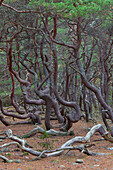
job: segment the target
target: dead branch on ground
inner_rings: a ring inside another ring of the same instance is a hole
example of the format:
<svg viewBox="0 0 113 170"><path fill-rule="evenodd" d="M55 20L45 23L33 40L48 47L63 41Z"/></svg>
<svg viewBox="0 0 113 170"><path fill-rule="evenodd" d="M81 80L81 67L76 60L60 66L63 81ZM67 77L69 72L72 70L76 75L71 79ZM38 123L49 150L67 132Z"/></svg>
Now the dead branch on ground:
<svg viewBox="0 0 113 170"><path fill-rule="evenodd" d="M102 124L98 124L98 125L93 126L90 130L86 135L85 137L79 136L73 138L64 143L60 148L53 150L45 150L41 152L37 151L34 150L28 147L28 145L26 145L26 141L24 139L20 139L19 137L13 135L11 130L10 129L6 131L6 136L10 139L14 141L15 142L8 143L1 146L0 147L0 148L8 146L14 144L12 145L16 144L21 150L29 153L38 157L32 160L36 160L40 158L50 157L54 156L58 156L60 155L66 150L70 151L71 150L78 150L83 153L89 155L107 155L109 154L99 153L95 153L89 150L88 148L94 145L92 144L86 144L90 142L90 138L97 132L99 132L102 137L104 137L104 139L109 141L112 142L113 142L113 136L112 138L109 134L104 128ZM1 155L0 158L4 159L6 162L13 162L13 160L10 160L8 161L7 158L3 158ZM38 127L34 129L39 129L39 132L43 133L44 129ZM57 134L57 132L53 130L49 130L50 133ZM82 143L81 145L75 146L71 146L75 143Z"/></svg>

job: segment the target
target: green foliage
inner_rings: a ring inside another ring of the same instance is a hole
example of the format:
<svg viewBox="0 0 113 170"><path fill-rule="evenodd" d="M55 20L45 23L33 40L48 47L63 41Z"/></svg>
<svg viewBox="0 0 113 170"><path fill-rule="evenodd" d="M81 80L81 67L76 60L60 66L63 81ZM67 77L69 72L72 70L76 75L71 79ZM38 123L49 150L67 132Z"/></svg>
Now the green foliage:
<svg viewBox="0 0 113 170"><path fill-rule="evenodd" d="M53 143L59 140L55 139L52 139L51 143L50 140L47 139L50 138L50 134L49 136L48 134L45 129L41 137L40 138L41 140L42 138L44 142L38 143L42 148L43 150L43 148L48 149L52 149L53 147ZM43 127L44 129L46 128L44 127Z"/></svg>
<svg viewBox="0 0 113 170"><path fill-rule="evenodd" d="M55 159L54 161L53 159L53 163L57 163L58 165L59 161L60 160Z"/></svg>
<svg viewBox="0 0 113 170"><path fill-rule="evenodd" d="M23 152L23 156L28 155L30 154L27 152Z"/></svg>
<svg viewBox="0 0 113 170"><path fill-rule="evenodd" d="M105 1L99 0L81 0L64 0L59 2L55 2L54 4L54 0L50 0L48 3L43 0L39 0L35 1L36 0L31 0L30 4L29 2L29 7L31 4L34 8L37 4L37 8L39 6L43 8L45 8L45 10L50 10L59 13L59 15L65 18L74 19L79 16L87 17L93 14L97 14L101 15L101 11L105 12L104 13L104 14L109 12L110 10L110 6L113 5L113 1L111 0L103 0Z"/></svg>
<svg viewBox="0 0 113 170"><path fill-rule="evenodd" d="M43 133L41 137L39 138L42 139L49 138L51 136L49 135L48 134L46 131L43 131Z"/></svg>
<svg viewBox="0 0 113 170"><path fill-rule="evenodd" d="M39 138L44 140L44 142L38 143L42 148L43 149L44 148L49 149L53 147L54 146L50 146L50 143L48 139L46 139L50 137L50 135L47 135L49 134L45 131L47 130L44 130L41 137ZM44 125L43 128L45 129Z"/></svg>
<svg viewBox="0 0 113 170"><path fill-rule="evenodd" d="M11 153L6 153L7 156L11 156Z"/></svg>
<svg viewBox="0 0 113 170"><path fill-rule="evenodd" d="M48 149L50 149L54 146L50 146L50 142L40 142L42 143L38 143L42 148L43 150L43 148Z"/></svg>
<svg viewBox="0 0 113 170"><path fill-rule="evenodd" d="M85 68L91 53L93 41L95 39L96 46L94 49L93 54L87 75L90 80L94 72L100 71L99 58L99 52L97 42L101 45L104 42L109 39L109 35L112 36L112 30L113 26L112 21L112 12L113 0L67 0L59 1L49 0L48 3L43 0L31 0L28 5L24 5L26 4L24 0L4 0L4 3L11 5L17 9L24 10L28 10L30 9L40 11L40 13L17 13L13 10L2 6L0 8L6 12L1 12L2 19L0 20L1 26L0 31L2 30L1 36L2 41L1 48L3 45L4 49L10 48L10 42L5 43L7 37L9 40L18 30L19 32L23 26L22 32L17 35L13 40L13 68L17 73L20 67L21 78L24 80L26 79L26 70L20 63L20 62L30 48L27 60L26 59L25 64L34 71L36 65L36 70L38 78L39 84L41 83L40 73L38 69L40 64L40 69L42 73L42 80L45 76L43 69L43 64L42 57L40 54L40 46L44 37L43 48L43 57L47 54L48 58L47 65L51 64L50 68L53 72L53 55L50 49L49 45L53 43L49 35L44 26L42 18L39 14L42 14L44 20L48 23L47 27L50 34L53 35L54 29L53 17L56 16L57 18L57 31L56 40L62 43L66 43L70 45L76 45L77 39L77 28L78 18L81 18L81 45L79 52L80 57L84 68ZM65 78L66 63L72 63L73 67L77 70L76 65L76 56L73 60L73 52L72 50L58 44L57 43L56 48L58 55L58 86L63 88L58 89L60 93L64 98L64 94L62 94L65 90ZM10 93L11 95L12 84L7 64L7 53L0 49L0 93L3 98L6 95L5 101L5 105L10 104L9 99ZM48 139L50 136L44 131L43 135L39 138L44 140L43 147L50 147L50 143ZM22 93L18 82L15 78L15 92L20 98ZM28 97L33 98L34 96L34 76L31 75L32 79L31 89ZM100 72L93 83L97 86L100 86ZM71 80L72 70L69 64L69 82L71 88ZM78 91L81 80L81 77L78 73L77 78L77 85ZM112 87L110 87L109 98L111 105L112 97ZM36 62L36 51L38 58L38 65ZM71 95L73 92L70 87L69 92ZM35 29L36 23L38 17L37 29ZM38 30L38 28L43 30L44 34ZM108 64L108 68L110 68L110 62L112 63L112 59ZM74 31L70 29L73 24ZM50 44L47 43L47 39L50 40ZM16 47L18 42L19 49ZM27 89L24 85L23 90ZM42 88L46 85L46 81ZM110 84L111 79L109 82L110 86L112 85ZM111 70L110 74L113 72ZM6 103L6 98L8 99ZM82 54L85 52L85 55ZM7 74L7 77L4 75Z"/></svg>
<svg viewBox="0 0 113 170"><path fill-rule="evenodd" d="M52 141L53 143L59 140L57 139L53 139Z"/></svg>

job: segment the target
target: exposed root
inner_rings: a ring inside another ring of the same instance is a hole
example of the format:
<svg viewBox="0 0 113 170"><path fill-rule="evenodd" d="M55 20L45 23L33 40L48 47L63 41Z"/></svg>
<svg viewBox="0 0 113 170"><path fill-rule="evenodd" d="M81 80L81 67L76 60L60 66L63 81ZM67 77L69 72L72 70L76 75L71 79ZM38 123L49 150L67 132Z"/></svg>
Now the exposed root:
<svg viewBox="0 0 113 170"><path fill-rule="evenodd" d="M56 131L53 129L51 129L45 132L49 135L58 136L74 135L74 132L72 130L69 132ZM32 130L28 133L20 137L24 138L28 138L33 136L37 133L40 132L38 133L43 133L45 130L42 128L38 126Z"/></svg>
<svg viewBox="0 0 113 170"><path fill-rule="evenodd" d="M108 133L106 131L103 126L104 125L99 124L94 126L93 126L89 132L87 133L85 137L79 136L73 138L69 140L65 143L59 148L55 150L45 150L41 152L33 150L33 149L27 147L26 142L24 139L20 139L20 138L13 135L11 130L10 129L6 131L6 135L7 135L9 139L13 140L14 142L2 145L0 148L5 147L10 145L15 144L21 149L24 151L36 156L37 156L36 158L31 161L36 160L40 158L50 157L54 156L58 156L62 154L65 150L78 150L83 153L89 155L108 155L110 154L99 153L95 153L89 150L88 148L94 145L92 144L87 144L87 142L90 142L90 138L96 133L94 132L98 132L107 140L113 142L113 141L112 137L109 137ZM34 133L32 131L37 132L37 131L43 133L44 131L44 129L43 129L38 126L38 127L32 130L29 134L27 134L26 133L27 137ZM55 131L52 129L48 131L45 131L49 133L47 134L59 135L59 132ZM78 142L83 144L76 146L71 146L75 143L79 143ZM60 132L60 134L63 133L64 135L64 132ZM9 161L10 163L10 160Z"/></svg>
<svg viewBox="0 0 113 170"><path fill-rule="evenodd" d="M15 144L17 144L19 148L23 150L24 151L36 156L39 156L41 152L35 151L30 148L26 147L26 141L23 139L21 139L13 135L12 134L12 129L11 131L10 129L6 131L6 136L7 134L8 138L16 142ZM43 157L46 157L46 155L43 155Z"/></svg>
<svg viewBox="0 0 113 170"><path fill-rule="evenodd" d="M4 160L4 162L9 163L15 162L13 161L15 160L10 160L4 156L2 155L0 155L0 158Z"/></svg>

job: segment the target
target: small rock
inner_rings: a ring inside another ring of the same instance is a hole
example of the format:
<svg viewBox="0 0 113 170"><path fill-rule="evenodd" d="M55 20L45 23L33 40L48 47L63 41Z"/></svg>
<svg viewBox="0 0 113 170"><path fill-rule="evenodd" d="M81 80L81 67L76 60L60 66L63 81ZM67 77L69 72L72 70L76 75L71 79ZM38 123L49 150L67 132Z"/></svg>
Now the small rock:
<svg viewBox="0 0 113 170"><path fill-rule="evenodd" d="M26 160L27 159L30 157L25 156Z"/></svg>
<svg viewBox="0 0 113 170"><path fill-rule="evenodd" d="M78 159L77 158L76 163L83 163L83 160L82 159Z"/></svg>
<svg viewBox="0 0 113 170"><path fill-rule="evenodd" d="M19 163L21 163L21 161L22 160L18 159L14 162ZM16 170L20 170L22 169L18 169Z"/></svg>
<svg viewBox="0 0 113 170"><path fill-rule="evenodd" d="M65 166L64 165L60 165L60 168L65 168Z"/></svg>
<svg viewBox="0 0 113 170"><path fill-rule="evenodd" d="M106 149L110 150L113 150L113 147L109 148Z"/></svg>
<svg viewBox="0 0 113 170"><path fill-rule="evenodd" d="M97 166L98 167L100 165L93 165L96 167Z"/></svg>
<svg viewBox="0 0 113 170"><path fill-rule="evenodd" d="M72 163L72 165L78 165L78 163Z"/></svg>

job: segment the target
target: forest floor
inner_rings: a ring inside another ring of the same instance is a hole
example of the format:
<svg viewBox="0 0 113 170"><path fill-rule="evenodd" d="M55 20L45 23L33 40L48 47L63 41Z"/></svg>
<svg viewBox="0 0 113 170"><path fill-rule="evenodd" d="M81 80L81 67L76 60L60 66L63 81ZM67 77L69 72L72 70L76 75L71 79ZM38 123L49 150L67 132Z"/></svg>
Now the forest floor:
<svg viewBox="0 0 113 170"><path fill-rule="evenodd" d="M0 170L52 170L73 170L78 169L82 170L86 169L88 170L92 169L103 170L109 170L113 169L113 150L111 150L107 149L113 147L113 144L107 141L103 140L102 135L101 137L99 133L95 133L95 135L91 137L91 139L90 143L95 145L88 149L96 153L109 153L109 155L95 156L89 156L77 150L69 151L70 152L65 151L62 155L55 157L42 158L39 160L31 162L30 160L36 157L32 155L25 152L22 152L16 145L14 146L9 146L6 148L1 149L2 151L0 154L5 156L9 159L18 160L21 162L19 163L4 163L4 162L0 157ZM42 135L38 132L35 136L26 139L27 143L34 147L32 149L37 150L42 149L42 147L39 143L47 142L51 148L51 149L55 149L58 148L64 143L70 139L76 136L85 136L90 128L97 124L103 122L99 119L95 124L92 120L88 123L85 122L85 120L81 120L77 123L73 124L72 128L74 131L75 135L73 136L56 136L58 137L53 136L49 136L49 138L45 139L39 139ZM1 133L9 129L11 129L12 130L14 135L23 135L31 131L32 129L36 127L37 126L31 125L12 125L8 127L4 126L0 121L0 133ZM5 143L11 142L11 140L7 139L2 139L4 140L0 141L0 145L1 145ZM54 120L51 120L51 124L54 126L58 124L58 122ZM76 163L77 158L78 159L82 159L84 163ZM76 143L75 146L80 144ZM9 117L8 120L12 120ZM40 126L43 127L43 125Z"/></svg>

